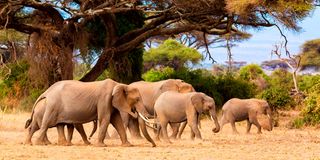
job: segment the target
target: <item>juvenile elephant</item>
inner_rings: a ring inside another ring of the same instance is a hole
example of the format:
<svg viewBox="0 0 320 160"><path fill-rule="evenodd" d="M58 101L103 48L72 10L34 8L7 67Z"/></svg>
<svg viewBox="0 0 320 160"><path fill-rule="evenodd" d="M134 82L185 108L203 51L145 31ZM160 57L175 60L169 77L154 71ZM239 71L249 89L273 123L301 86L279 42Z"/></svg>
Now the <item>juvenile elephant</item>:
<svg viewBox="0 0 320 160"><path fill-rule="evenodd" d="M270 132L272 129L272 112L270 107L267 102L268 101L253 98L251 99L242 99L234 98L229 100L223 105L222 110L222 116L220 122L221 128L221 130L226 123L231 123L232 128L234 133L238 133L235 126L235 122L244 121L242 120L247 120L247 133L249 133L251 128L251 125L254 124L258 129L258 133L261 133L261 127L257 119L257 115L260 114L265 114L268 116L270 128L269 126L268 129Z"/></svg>
<svg viewBox="0 0 320 160"><path fill-rule="evenodd" d="M157 136L159 139L160 127L162 131L163 137L166 142L170 142L167 132L167 123L179 123L184 121L188 121L187 122L191 129L191 138L193 139L195 135L197 139L202 139L201 134L198 128L198 120L200 115L204 112L209 111L210 114L215 123L216 128L212 129L213 132L219 132L220 128L217 118L215 108L215 104L214 99L200 92L180 93L172 91L168 91L161 94L156 101L154 108L157 116L157 121L161 124L158 128L158 132Z"/></svg>
<svg viewBox="0 0 320 160"><path fill-rule="evenodd" d="M189 84L179 79L166 79L168 80L164 80L156 82L151 82L141 81L130 83L132 84L128 85L139 89L141 96L143 102L146 109L151 116L148 116L152 118L153 118L154 114L154 106L155 102L159 96L163 93L167 91L176 91L182 93L193 92L195 91L193 87ZM121 116L124 122L124 125L126 129L128 127L130 132L133 137L139 138L141 137L138 124L135 119L132 118L128 113L122 112L121 111ZM177 134L179 129L180 124L170 124L173 130L173 135L171 136L176 137Z"/></svg>
<svg viewBox="0 0 320 160"><path fill-rule="evenodd" d="M75 127L77 129L81 136L85 144L89 145L90 143L88 140L83 128L82 124L68 124L60 123L55 126L51 126L53 127L57 127L58 135L58 144L63 145L71 145L72 134L69 133L74 133L73 132L73 128ZM46 99L44 98L38 100L34 107L34 112L32 122L37 126L35 127L39 129L41 126L43 116L45 111L46 103ZM67 141L65 138L64 131L63 129L66 124L68 128L68 136ZM47 137L46 135L45 137L45 144L51 144L51 143ZM31 139L29 139L25 142L27 143L31 143ZM27 123L25 127L26 128L31 124L29 123ZM94 123L94 127L95 129L97 124L95 121Z"/></svg>
<svg viewBox="0 0 320 160"><path fill-rule="evenodd" d="M60 124L81 124L93 121L98 119L99 129L97 144L97 146L105 146L104 140L109 122L113 125L119 134L122 142L123 147L132 145L128 141L120 114L120 111L126 112L134 117L138 117L136 110L144 116L149 116L148 112L145 109L138 89L124 84L118 83L110 79L105 79L107 80L92 82L83 82L72 80L61 81L54 84L45 91L36 101L32 111L31 118L27 120L26 125L29 131L25 142L31 144L31 139L34 132L40 129L40 136L38 137L37 144L46 144L47 137L46 134L48 128L57 126L58 128L59 137L64 136L64 133L62 136L63 128L61 129ZM45 103L42 109L43 114L38 113L42 111L36 107L39 102ZM155 146L155 144L148 134L147 132L143 132L147 139ZM141 127L146 127L141 123Z"/></svg>

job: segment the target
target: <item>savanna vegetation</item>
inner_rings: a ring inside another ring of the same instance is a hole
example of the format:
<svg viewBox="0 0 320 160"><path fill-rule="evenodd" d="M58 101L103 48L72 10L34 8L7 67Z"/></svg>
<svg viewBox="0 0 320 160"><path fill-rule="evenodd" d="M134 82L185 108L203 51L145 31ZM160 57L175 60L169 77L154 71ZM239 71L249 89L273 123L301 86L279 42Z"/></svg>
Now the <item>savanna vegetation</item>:
<svg viewBox="0 0 320 160"><path fill-rule="evenodd" d="M291 75L288 71L280 69L274 71L267 76L259 65L249 65L233 70L222 70L219 74L205 69L194 69L193 65L198 64L205 56L214 61L208 47L229 47L221 44L225 42L232 43L250 38L249 29L256 29L272 27L283 28L293 31L300 31L298 23L312 12L319 2L311 0L307 1L263 1L255 0L234 1L230 0L220 1L158 1L154 0L138 1L89 1L85 0L51 1L43 1L23 0L11 1L5 0L0 2L0 47L1 51L0 72L0 106L2 111L19 110L30 110L33 103L40 93L57 81L71 79L90 81L109 78L125 83L141 80L154 81L171 78L179 78L193 85L197 91L203 92L214 97L219 108L231 97L246 98L257 97L267 99L274 110L283 109L302 109L301 117L294 124L316 124L320 121L319 108L319 76L298 76L299 94L303 94L303 100L295 97L296 93L291 89L295 87ZM301 50L301 65L303 69L309 66L318 67L317 59L319 59L319 40L313 40L305 43ZM146 45L151 49L145 51Z"/></svg>

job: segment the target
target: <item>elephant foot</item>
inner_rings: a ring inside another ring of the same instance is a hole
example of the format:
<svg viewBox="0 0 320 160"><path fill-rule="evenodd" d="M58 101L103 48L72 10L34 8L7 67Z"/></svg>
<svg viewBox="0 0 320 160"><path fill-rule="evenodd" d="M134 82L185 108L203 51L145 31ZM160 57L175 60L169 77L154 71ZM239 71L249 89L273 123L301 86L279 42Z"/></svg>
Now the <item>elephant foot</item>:
<svg viewBox="0 0 320 160"><path fill-rule="evenodd" d="M49 140L45 140L44 144L45 142L45 145L49 145L52 144Z"/></svg>
<svg viewBox="0 0 320 160"><path fill-rule="evenodd" d="M24 143L24 145L32 145L32 144L31 140L26 140Z"/></svg>
<svg viewBox="0 0 320 160"><path fill-rule="evenodd" d="M100 147L106 147L107 145L102 142L99 142L93 146Z"/></svg>
<svg viewBox="0 0 320 160"><path fill-rule="evenodd" d="M90 145L92 144L88 141L84 141L84 144L86 145Z"/></svg>
<svg viewBox="0 0 320 160"><path fill-rule="evenodd" d="M260 131L258 131L257 134L262 134L262 132Z"/></svg>
<svg viewBox="0 0 320 160"><path fill-rule="evenodd" d="M44 142L46 141L40 140L38 139L35 144L38 145L48 145Z"/></svg>
<svg viewBox="0 0 320 160"><path fill-rule="evenodd" d="M58 141L58 145L67 146L68 146L69 143L67 141L59 140Z"/></svg>
<svg viewBox="0 0 320 160"><path fill-rule="evenodd" d="M125 147L132 147L133 145L129 142L125 142L127 143L122 143L122 145L120 146Z"/></svg>

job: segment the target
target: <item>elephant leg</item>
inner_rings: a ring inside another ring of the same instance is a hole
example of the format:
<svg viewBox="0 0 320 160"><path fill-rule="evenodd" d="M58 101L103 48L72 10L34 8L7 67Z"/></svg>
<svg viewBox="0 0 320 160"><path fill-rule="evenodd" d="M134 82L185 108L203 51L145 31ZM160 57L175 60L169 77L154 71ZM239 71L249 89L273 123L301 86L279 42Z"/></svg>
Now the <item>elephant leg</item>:
<svg viewBox="0 0 320 160"><path fill-rule="evenodd" d="M239 134L239 133L236 128L235 123L235 121L233 119L230 123L234 134Z"/></svg>
<svg viewBox="0 0 320 160"><path fill-rule="evenodd" d="M37 125L35 121L32 121L32 122L29 128L28 129L28 133L24 144L30 144L31 146L32 142L31 140L33 135L37 130L39 130L40 129L38 125Z"/></svg>
<svg viewBox="0 0 320 160"><path fill-rule="evenodd" d="M190 132L190 139L193 140L195 139L195 134L190 126L191 131Z"/></svg>
<svg viewBox="0 0 320 160"><path fill-rule="evenodd" d="M157 129L155 133L155 140L159 141L160 139L161 125L159 124L157 124Z"/></svg>
<svg viewBox="0 0 320 160"><path fill-rule="evenodd" d="M112 115L108 115L111 113L107 113L107 115L106 115L102 118L99 119L98 117L99 126L98 139L96 146L103 147L107 146L104 143L105 135L106 137L107 128L110 122L110 116Z"/></svg>
<svg viewBox="0 0 320 160"><path fill-rule="evenodd" d="M162 135L162 136L165 142L170 143L172 142L170 141L168 136L167 129L168 122L164 121L161 122L160 120Z"/></svg>
<svg viewBox="0 0 320 160"><path fill-rule="evenodd" d="M67 125L67 132L68 130L67 141L68 145L72 145L72 141L71 143L72 139L74 130L74 125L68 124Z"/></svg>
<svg viewBox="0 0 320 160"><path fill-rule="evenodd" d="M220 120L220 131L222 131L223 126L229 122L225 119L225 115L223 114Z"/></svg>
<svg viewBox="0 0 320 160"><path fill-rule="evenodd" d="M178 137L180 140L181 138L181 136L187 124L186 120L185 122L182 123L179 130Z"/></svg>
<svg viewBox="0 0 320 160"><path fill-rule="evenodd" d="M136 139L141 139L144 137L142 137L140 132L138 119L134 119L131 115L129 118L128 128L132 137Z"/></svg>
<svg viewBox="0 0 320 160"><path fill-rule="evenodd" d="M82 139L86 145L90 145L91 143L88 141L87 136L85 132L82 124L74 124L74 126L76 129L80 134L82 138Z"/></svg>
<svg viewBox="0 0 320 160"><path fill-rule="evenodd" d="M169 123L172 129L172 133L170 137L171 138L176 139L177 138L178 130L179 132L180 123Z"/></svg>
<svg viewBox="0 0 320 160"><path fill-rule="evenodd" d="M112 114L111 117L110 121L111 123L114 127L118 133L122 142L122 146L132 146L132 144L128 141L125 129L124 128L122 119L120 113L117 109L114 109Z"/></svg>
<svg viewBox="0 0 320 160"><path fill-rule="evenodd" d="M67 145L67 141L65 136L64 129L65 124L59 124L57 125L58 137L58 145Z"/></svg>
<svg viewBox="0 0 320 160"><path fill-rule="evenodd" d="M47 133L47 131L49 127L49 123L52 118L53 120L53 116L56 116L54 115L53 115L51 110L46 110L43 117L41 125L39 132L39 136L36 142L37 145L43 145L47 144L45 142L45 137ZM48 106L47 108L49 108Z"/></svg>
<svg viewBox="0 0 320 160"><path fill-rule="evenodd" d="M44 140L46 145L52 144L49 140L47 135L46 133Z"/></svg>
<svg viewBox="0 0 320 160"><path fill-rule="evenodd" d="M257 127L258 130L257 133L259 134L263 133L261 131L261 126L256 118L252 119L251 118L251 122Z"/></svg>
<svg viewBox="0 0 320 160"><path fill-rule="evenodd" d="M252 124L248 119L247 121L247 128L246 132L247 134L251 132L250 131Z"/></svg>
<svg viewBox="0 0 320 160"><path fill-rule="evenodd" d="M187 115L187 122L191 129L194 133L196 138L201 139L202 139L201 134L198 127L198 118L199 114L195 113L193 114L195 115Z"/></svg>

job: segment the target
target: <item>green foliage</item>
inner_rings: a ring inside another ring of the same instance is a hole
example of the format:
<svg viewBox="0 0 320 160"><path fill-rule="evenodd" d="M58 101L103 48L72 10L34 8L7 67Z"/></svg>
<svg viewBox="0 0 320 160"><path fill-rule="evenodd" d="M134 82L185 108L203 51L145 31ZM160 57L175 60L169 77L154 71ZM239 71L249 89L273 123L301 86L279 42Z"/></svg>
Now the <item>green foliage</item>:
<svg viewBox="0 0 320 160"><path fill-rule="evenodd" d="M258 77L266 78L267 76L263 71L259 65L255 64L249 64L251 65L247 65L240 68L239 73L240 77L245 80L254 80L260 78Z"/></svg>
<svg viewBox="0 0 320 160"><path fill-rule="evenodd" d="M20 61L13 63L8 64L9 69L10 67L11 72L8 73L4 72L0 72L0 79L3 79L0 83L0 108L2 111L5 110L17 110L15 109L29 110L32 108L32 104L36 99L43 91L43 89L34 88L31 84L29 79L28 76L29 65L26 60L20 60Z"/></svg>
<svg viewBox="0 0 320 160"><path fill-rule="evenodd" d="M272 87L277 88L281 88L283 90L290 91L293 86L293 82L291 73L284 69L278 69L274 71L273 71L271 75L270 76L269 83L271 86Z"/></svg>
<svg viewBox="0 0 320 160"><path fill-rule="evenodd" d="M10 29L6 29L8 30L0 30L0 43L7 43L9 41L20 42L24 42L26 41L28 37L27 35L17 31Z"/></svg>
<svg viewBox="0 0 320 160"><path fill-rule="evenodd" d="M304 106L305 106L302 111L301 114L303 118L302 119L304 123L304 124L309 125L315 125L320 123L320 94L319 92L317 93L313 93L309 94L305 101L304 102ZM318 85L318 89L320 89L320 85Z"/></svg>
<svg viewBox="0 0 320 160"><path fill-rule="evenodd" d="M156 48L152 48L148 51L145 52L143 58L145 63L146 69L150 69L158 65L171 67L175 69L179 69L184 67L188 61L194 64L198 63L202 58L202 56L197 50L185 46L175 40L171 39L167 39L169 40L164 41L164 43L160 45Z"/></svg>
<svg viewBox="0 0 320 160"><path fill-rule="evenodd" d="M319 84L320 84L320 75L313 75L315 76L309 75L305 75L300 77L298 83L300 90L306 92L304 93L308 93L312 92L310 90L314 85Z"/></svg>
<svg viewBox="0 0 320 160"><path fill-rule="evenodd" d="M320 39L314 39L316 40L311 40L304 43L302 47L301 60L301 65L302 69L303 69L309 66L314 66L318 68L320 68Z"/></svg>
<svg viewBox="0 0 320 160"><path fill-rule="evenodd" d="M294 102L288 91L288 90L281 88L275 87L273 87L269 88L264 91L257 97L267 100L269 104L273 109L273 110L282 109L286 109L294 104Z"/></svg>
<svg viewBox="0 0 320 160"><path fill-rule="evenodd" d="M147 81L153 82L161 80L168 79L174 74L174 69L173 69L169 67L166 67L160 70L157 70L153 69L149 70L149 71L142 75L142 78Z"/></svg>
<svg viewBox="0 0 320 160"><path fill-rule="evenodd" d="M170 78L177 79L181 79L190 84L194 87L196 91L202 92L214 98L218 108L220 107L228 100L235 97L240 98L249 98L254 97L255 93L255 85L239 78L237 78L231 75L227 75L213 76L207 70L203 70L199 69L195 70L182 69L175 72L172 68L167 67L162 70L155 70L153 69L147 72L143 75L143 79L147 81L157 81L166 79Z"/></svg>

